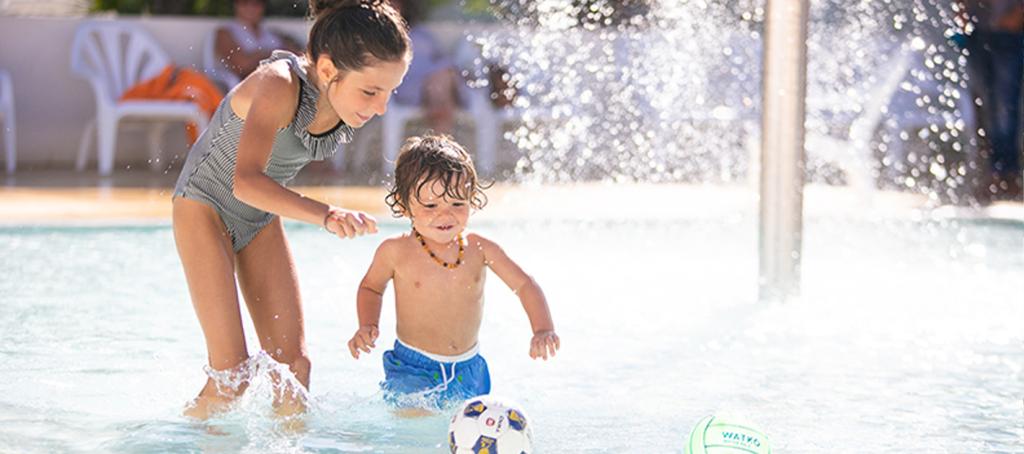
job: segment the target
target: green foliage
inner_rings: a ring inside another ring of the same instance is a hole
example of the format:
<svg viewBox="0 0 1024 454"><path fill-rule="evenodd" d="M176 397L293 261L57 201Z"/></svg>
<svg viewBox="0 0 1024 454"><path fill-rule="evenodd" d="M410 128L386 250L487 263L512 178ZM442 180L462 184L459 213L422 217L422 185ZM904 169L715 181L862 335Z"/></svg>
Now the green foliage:
<svg viewBox="0 0 1024 454"><path fill-rule="evenodd" d="M463 9L466 14L471 15L481 15L490 13L491 9L491 2L488 0L463 0ZM445 3L445 0L435 0L433 4Z"/></svg>
<svg viewBox="0 0 1024 454"><path fill-rule="evenodd" d="M145 4L145 0L94 0L91 10L96 11L116 11L120 13L131 14L138 14L144 11Z"/></svg>

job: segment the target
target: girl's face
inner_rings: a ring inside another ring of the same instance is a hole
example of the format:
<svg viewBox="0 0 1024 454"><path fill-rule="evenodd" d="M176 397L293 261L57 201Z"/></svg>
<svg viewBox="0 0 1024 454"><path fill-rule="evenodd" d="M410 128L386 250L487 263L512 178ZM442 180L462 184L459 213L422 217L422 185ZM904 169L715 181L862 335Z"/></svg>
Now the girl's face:
<svg viewBox="0 0 1024 454"><path fill-rule="evenodd" d="M418 197L413 197L408 203L410 213L406 213L411 219L414 227L423 237L437 243L446 244L455 240L457 236L465 230L470 213L470 204L468 200L462 199L451 199L438 194L444 194L444 188L440 180L435 180L422 186L417 193Z"/></svg>
<svg viewBox="0 0 1024 454"><path fill-rule="evenodd" d="M351 71L338 77L340 73L327 56L320 56L316 66L317 74L322 85L327 81L335 81L329 84L325 93L321 86L321 94L326 93L327 100L332 108L346 125L358 129L376 115L383 115L386 111L388 102L392 94L402 81L408 68L408 61L379 62L356 71Z"/></svg>

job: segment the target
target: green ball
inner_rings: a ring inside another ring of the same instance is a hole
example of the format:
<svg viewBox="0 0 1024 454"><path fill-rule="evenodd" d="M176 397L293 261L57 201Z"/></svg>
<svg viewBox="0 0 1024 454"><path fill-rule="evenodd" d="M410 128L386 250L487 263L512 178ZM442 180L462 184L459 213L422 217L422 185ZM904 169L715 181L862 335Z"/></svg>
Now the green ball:
<svg viewBox="0 0 1024 454"><path fill-rule="evenodd" d="M685 454L771 454L771 449L767 436L752 425L744 421L734 418L727 418L710 415L701 419L692 430L685 450Z"/></svg>

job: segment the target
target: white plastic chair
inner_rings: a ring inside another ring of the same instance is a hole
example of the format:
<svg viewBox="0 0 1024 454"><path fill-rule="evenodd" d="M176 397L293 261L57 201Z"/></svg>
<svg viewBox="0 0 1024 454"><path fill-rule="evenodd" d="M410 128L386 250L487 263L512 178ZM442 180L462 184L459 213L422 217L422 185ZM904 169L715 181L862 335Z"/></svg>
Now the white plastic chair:
<svg viewBox="0 0 1024 454"><path fill-rule="evenodd" d="M6 156L6 170L7 174L13 174L16 168L16 127L13 90L9 73L5 71L0 70L0 125L0 129L4 134L4 144Z"/></svg>
<svg viewBox="0 0 1024 454"><path fill-rule="evenodd" d="M88 80L94 92L96 103L96 117L86 128L81 139L76 164L77 171L84 169L91 138L95 132L98 151L98 168L101 175L111 175L113 168L118 125L124 118L143 119L149 121L149 148L152 167L158 168L160 141L168 122L193 121L201 131L207 124L206 114L195 104L187 101L150 100L118 101L122 94L135 84L158 75L171 62L167 54L143 28L135 24L115 21L95 21L80 24L73 39L71 53L71 72Z"/></svg>
<svg viewBox="0 0 1024 454"><path fill-rule="evenodd" d="M235 87L240 82L240 78L233 72L229 70L222 60L218 59L216 52L216 39L219 27L216 27L209 31L203 43L202 57L204 74L217 82L228 91Z"/></svg>

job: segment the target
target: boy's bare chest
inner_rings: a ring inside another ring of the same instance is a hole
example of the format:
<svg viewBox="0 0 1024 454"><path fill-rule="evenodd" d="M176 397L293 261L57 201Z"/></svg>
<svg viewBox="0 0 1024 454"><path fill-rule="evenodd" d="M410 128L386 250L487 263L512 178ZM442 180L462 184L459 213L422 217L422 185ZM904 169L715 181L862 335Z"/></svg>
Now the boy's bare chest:
<svg viewBox="0 0 1024 454"><path fill-rule="evenodd" d="M479 296L485 281L486 272L482 252L467 248L461 264L454 268L443 267L422 250L410 247L405 253L400 265L396 266L394 279L396 290L409 296L416 295L427 297L436 295L459 299Z"/></svg>
<svg viewBox="0 0 1024 454"><path fill-rule="evenodd" d="M426 263L431 266L413 265L396 269L395 278L395 287L406 292L424 295L438 294L457 295L474 295L479 294L485 280L486 270L482 263L466 263L454 269L444 268L436 264Z"/></svg>

